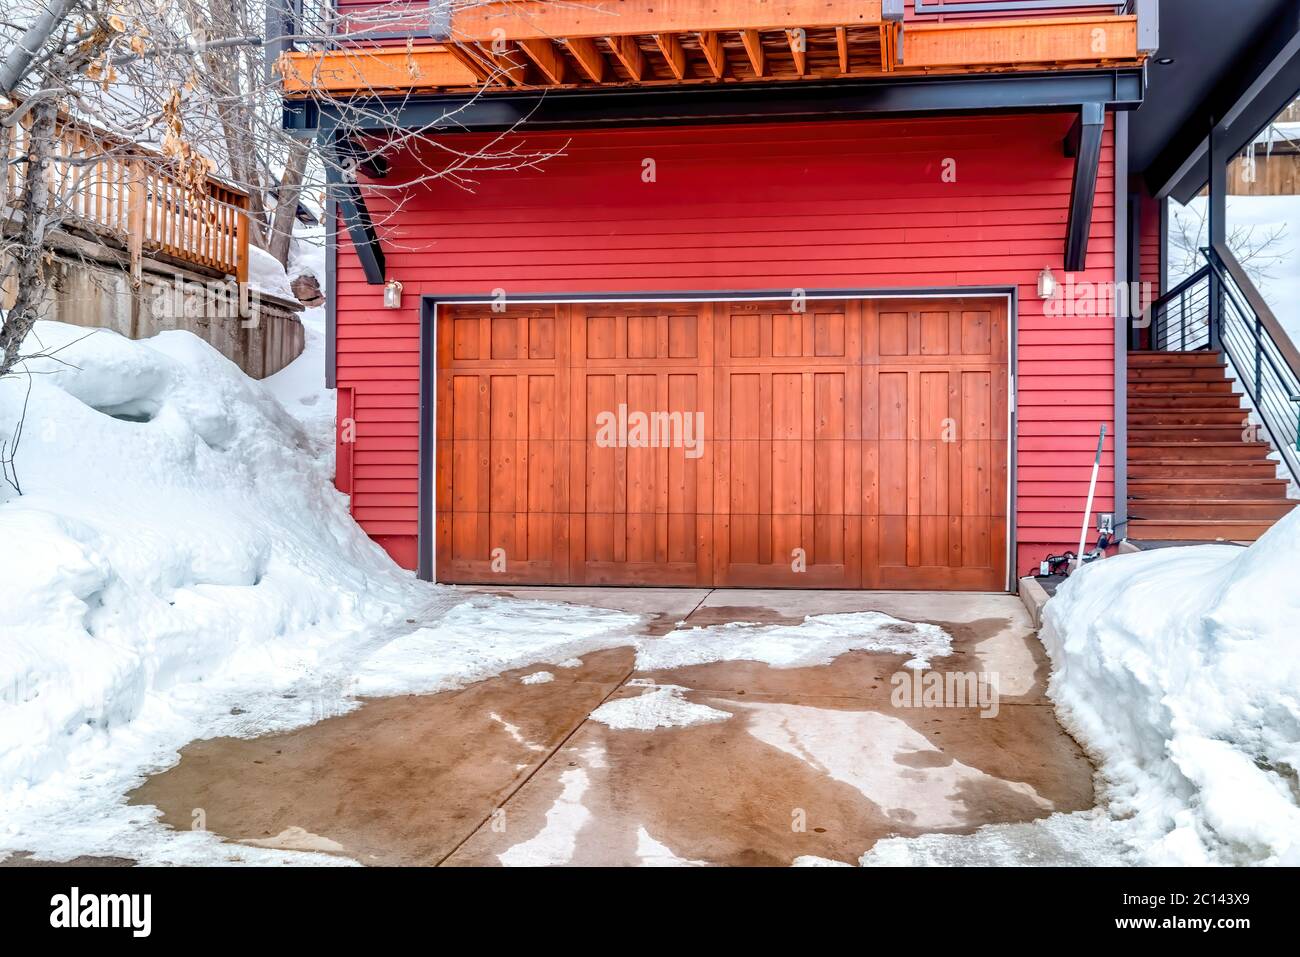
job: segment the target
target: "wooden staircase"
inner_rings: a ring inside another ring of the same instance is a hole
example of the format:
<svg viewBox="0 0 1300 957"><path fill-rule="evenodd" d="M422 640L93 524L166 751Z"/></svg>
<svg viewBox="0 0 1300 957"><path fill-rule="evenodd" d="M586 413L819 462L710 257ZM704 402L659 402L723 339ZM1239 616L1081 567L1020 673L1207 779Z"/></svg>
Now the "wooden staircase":
<svg viewBox="0 0 1300 957"><path fill-rule="evenodd" d="M1137 540L1188 541L1253 541L1300 503L1287 497L1287 482L1277 478L1277 462L1268 459L1272 447L1265 441L1249 441L1247 412L1227 373L1220 351L1161 352L1130 352L1128 358L1128 400L1129 538Z"/></svg>

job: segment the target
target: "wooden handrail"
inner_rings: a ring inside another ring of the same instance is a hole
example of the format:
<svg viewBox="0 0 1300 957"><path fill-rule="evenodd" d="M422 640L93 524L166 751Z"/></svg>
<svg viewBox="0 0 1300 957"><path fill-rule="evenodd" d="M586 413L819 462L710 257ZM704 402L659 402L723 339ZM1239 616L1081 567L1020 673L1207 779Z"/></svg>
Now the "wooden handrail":
<svg viewBox="0 0 1300 957"><path fill-rule="evenodd" d="M161 254L178 261L229 275L245 282L248 269L248 194L234 185L209 177L200 196L186 188L174 161L153 150L62 113L56 123L54 151L64 161L53 164L51 172L51 206L58 209L66 225L83 230L100 239L124 246L129 252L132 277L138 283L141 278L141 262L144 254ZM19 203L26 177L21 163L12 162L26 152L26 138L30 136L31 113L9 129L0 149L7 162L7 173L0 181L0 205L11 207Z"/></svg>

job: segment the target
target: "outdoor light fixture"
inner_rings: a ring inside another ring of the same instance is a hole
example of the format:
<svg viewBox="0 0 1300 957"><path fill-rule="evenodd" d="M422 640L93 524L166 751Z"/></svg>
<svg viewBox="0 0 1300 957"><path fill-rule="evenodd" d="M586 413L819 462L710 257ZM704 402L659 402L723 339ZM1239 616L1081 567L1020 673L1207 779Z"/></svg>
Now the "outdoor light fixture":
<svg viewBox="0 0 1300 957"><path fill-rule="evenodd" d="M1049 267L1045 267L1039 274L1037 285L1037 289L1039 297L1044 300L1050 300L1055 297L1058 287L1058 281Z"/></svg>
<svg viewBox="0 0 1300 957"><path fill-rule="evenodd" d="M401 308L402 294L402 283L394 279L385 282L383 301L385 309L397 309Z"/></svg>
<svg viewBox="0 0 1300 957"><path fill-rule="evenodd" d="M1168 57L1157 58L1156 63L1160 65L1171 65L1175 62L1174 58Z"/></svg>

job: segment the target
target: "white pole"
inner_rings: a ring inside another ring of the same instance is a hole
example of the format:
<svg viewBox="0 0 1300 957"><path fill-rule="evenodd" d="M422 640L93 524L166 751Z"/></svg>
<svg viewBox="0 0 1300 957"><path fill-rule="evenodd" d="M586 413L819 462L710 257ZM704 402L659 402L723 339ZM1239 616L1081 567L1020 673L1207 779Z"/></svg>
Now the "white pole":
<svg viewBox="0 0 1300 957"><path fill-rule="evenodd" d="M1103 423L1100 430L1100 436L1091 477L1083 519L1075 566L1076 570L1082 566L1085 546L1098 476L1106 431L1106 427Z"/></svg>

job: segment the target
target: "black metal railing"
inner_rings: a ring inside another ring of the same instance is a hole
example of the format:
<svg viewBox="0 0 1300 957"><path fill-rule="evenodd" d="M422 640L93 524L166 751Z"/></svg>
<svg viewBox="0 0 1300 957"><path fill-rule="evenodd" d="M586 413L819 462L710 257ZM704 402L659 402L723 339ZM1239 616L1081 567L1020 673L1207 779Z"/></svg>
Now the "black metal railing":
<svg viewBox="0 0 1300 957"><path fill-rule="evenodd" d="M1212 333L1230 365L1230 371L1245 391L1256 414L1295 482L1300 483L1300 353L1242 267L1228 250L1217 247L1203 251L1215 276L1220 306L1212 320Z"/></svg>
<svg viewBox="0 0 1300 957"><path fill-rule="evenodd" d="M1148 334L1140 339L1139 346L1157 351L1193 351L1211 348L1210 319L1211 287L1211 267L1207 264L1175 287L1151 305Z"/></svg>
<svg viewBox="0 0 1300 957"><path fill-rule="evenodd" d="M1159 351L1192 351L1212 349L1222 351L1231 376L1240 384L1256 417L1292 479L1300 484L1300 353L1234 255L1224 247L1201 249L1206 264L1150 306L1148 330L1139 332L1137 348Z"/></svg>

